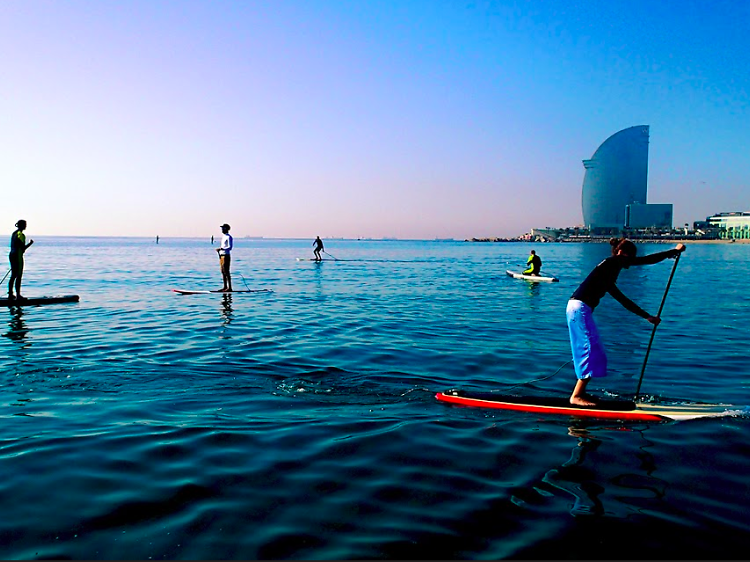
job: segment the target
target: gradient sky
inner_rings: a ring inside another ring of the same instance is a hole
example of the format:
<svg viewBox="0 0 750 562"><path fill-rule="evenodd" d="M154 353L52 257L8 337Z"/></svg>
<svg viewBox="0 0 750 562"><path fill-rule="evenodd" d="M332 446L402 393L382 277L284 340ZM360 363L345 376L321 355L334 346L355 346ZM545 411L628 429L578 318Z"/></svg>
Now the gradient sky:
<svg viewBox="0 0 750 562"><path fill-rule="evenodd" d="M746 0L469 1L413 0L76 1L6 0L0 3L0 180L0 228L10 233L19 217L29 221L28 235L210 236L220 234L218 224L230 222L234 236L454 238L519 235L535 227L580 225L583 164L611 134L633 125L650 125L649 203L674 203L674 224L692 223L716 212L750 210L750 3Z"/></svg>

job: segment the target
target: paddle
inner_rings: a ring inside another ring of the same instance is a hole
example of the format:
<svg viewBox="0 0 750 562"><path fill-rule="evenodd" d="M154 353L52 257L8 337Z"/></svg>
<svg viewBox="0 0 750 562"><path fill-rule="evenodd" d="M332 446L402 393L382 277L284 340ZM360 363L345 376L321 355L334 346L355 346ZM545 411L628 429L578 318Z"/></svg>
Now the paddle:
<svg viewBox="0 0 750 562"><path fill-rule="evenodd" d="M330 254L324 250L323 249L323 253L324 253L332 258L336 261L338 261L338 259Z"/></svg>
<svg viewBox="0 0 750 562"><path fill-rule="evenodd" d="M238 272L238 276L239 274L243 281L243 282L248 290L251 290L246 281L244 277L241 273Z"/></svg>
<svg viewBox="0 0 750 562"><path fill-rule="evenodd" d="M647 362L657 327L657 325L654 325L646 353L637 388L635 393L634 400L636 403L638 400L641 386ZM677 254L677 255L671 272L669 278L657 315L660 318L672 280L678 263L682 252Z"/></svg>
<svg viewBox="0 0 750 562"><path fill-rule="evenodd" d="M6 277L7 279L8 274L10 273L12 269L9 269L8 271L0 282L1 285L4 281Z"/></svg>

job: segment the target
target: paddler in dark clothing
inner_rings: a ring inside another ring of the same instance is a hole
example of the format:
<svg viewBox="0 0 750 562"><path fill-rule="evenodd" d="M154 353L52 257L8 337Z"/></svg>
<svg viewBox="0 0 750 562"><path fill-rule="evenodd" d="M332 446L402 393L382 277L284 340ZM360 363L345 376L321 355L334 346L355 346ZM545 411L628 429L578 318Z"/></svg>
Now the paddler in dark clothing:
<svg viewBox="0 0 750 562"><path fill-rule="evenodd" d="M314 249L315 261L320 261L323 259L322 258L319 252L324 251L324 246L322 241L318 235L313 243Z"/></svg>
<svg viewBox="0 0 750 562"><path fill-rule="evenodd" d="M523 271L523 274L530 275L539 276L542 263L542 260L537 256L535 251L531 250L529 258L527 260L527 269Z"/></svg>
<svg viewBox="0 0 750 562"><path fill-rule="evenodd" d="M647 265L654 264L669 258L674 258L686 249L681 243L674 249L636 258L636 246L629 240L612 238L610 242L613 255L607 258L597 265L571 296L566 309L575 372L578 379L570 399L570 404L582 406L595 406L596 402L584 392L591 377L606 377L607 367L606 355L593 319L593 311L607 292L626 309L643 318L655 326L662 320L657 316L652 316L629 299L617 288L616 283L620 271L634 265Z"/></svg>
<svg viewBox="0 0 750 562"><path fill-rule="evenodd" d="M23 232L27 225L26 220L20 220L15 224L16 228L11 237L9 258L11 269L11 275L8 286L8 298L12 299L16 298L21 299L25 298L21 294L21 288L24 265L24 252L34 243L31 239L27 245L26 238ZM15 296L13 291L15 285Z"/></svg>

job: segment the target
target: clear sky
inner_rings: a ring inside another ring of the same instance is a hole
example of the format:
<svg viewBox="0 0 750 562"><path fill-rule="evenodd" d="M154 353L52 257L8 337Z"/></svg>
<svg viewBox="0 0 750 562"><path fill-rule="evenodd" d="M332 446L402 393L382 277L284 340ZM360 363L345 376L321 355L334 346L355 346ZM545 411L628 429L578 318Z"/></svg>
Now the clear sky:
<svg viewBox="0 0 750 562"><path fill-rule="evenodd" d="M634 125L650 125L649 203L673 203L676 226L720 211L750 211L750 0L499 0L272 0L214 1L166 0L78 1L7 0L0 3L0 228L10 233L19 217L29 222L28 234L74 235L207 236L220 234L218 225L229 221L234 236L454 238L519 235L535 227L581 224L582 164L610 134Z"/></svg>

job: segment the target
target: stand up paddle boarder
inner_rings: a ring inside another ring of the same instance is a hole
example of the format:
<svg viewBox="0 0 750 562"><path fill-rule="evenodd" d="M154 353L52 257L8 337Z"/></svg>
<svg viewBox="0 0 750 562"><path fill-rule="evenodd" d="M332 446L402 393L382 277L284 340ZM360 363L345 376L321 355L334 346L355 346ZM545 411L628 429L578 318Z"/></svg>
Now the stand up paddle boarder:
<svg viewBox="0 0 750 562"><path fill-rule="evenodd" d="M539 276L542 263L542 260L536 254L535 250L531 250L529 258L527 260L527 269L523 271L523 274L528 275Z"/></svg>
<svg viewBox="0 0 750 562"><path fill-rule="evenodd" d="M225 223L220 227L222 231L222 237L220 247L216 249L220 259L220 265L223 281L223 288L218 291L222 292L232 292L232 286L230 269L231 263L231 253L233 246L233 237L229 233L230 225Z"/></svg>
<svg viewBox="0 0 750 562"><path fill-rule="evenodd" d="M586 386L592 377L605 377L607 370L607 361L605 351L593 318L593 311L607 292L626 309L643 318L655 326L661 322L660 316L651 316L628 298L617 288L616 283L620 271L634 265L647 265L654 264L669 258L675 258L686 249L683 244L678 244L674 249L645 256L638 258L635 244L625 238L611 238L612 256L599 263L575 291L568 302L566 310L574 367L578 379L569 401L572 405L587 406L596 406L596 401L585 392Z"/></svg>
<svg viewBox="0 0 750 562"><path fill-rule="evenodd" d="M314 249L315 261L322 261L322 258L320 254L321 251L324 251L324 246L322 241L318 235L313 243Z"/></svg>
<svg viewBox="0 0 750 562"><path fill-rule="evenodd" d="M24 252L34 243L31 239L27 245L26 238L23 232L26 228L27 224L25 220L20 220L15 224L16 229L11 236L9 258L11 269L11 274L8 286L8 299L15 299L13 298L21 299L25 298L21 294L21 288L24 265ZM15 285L15 296L13 291Z"/></svg>

